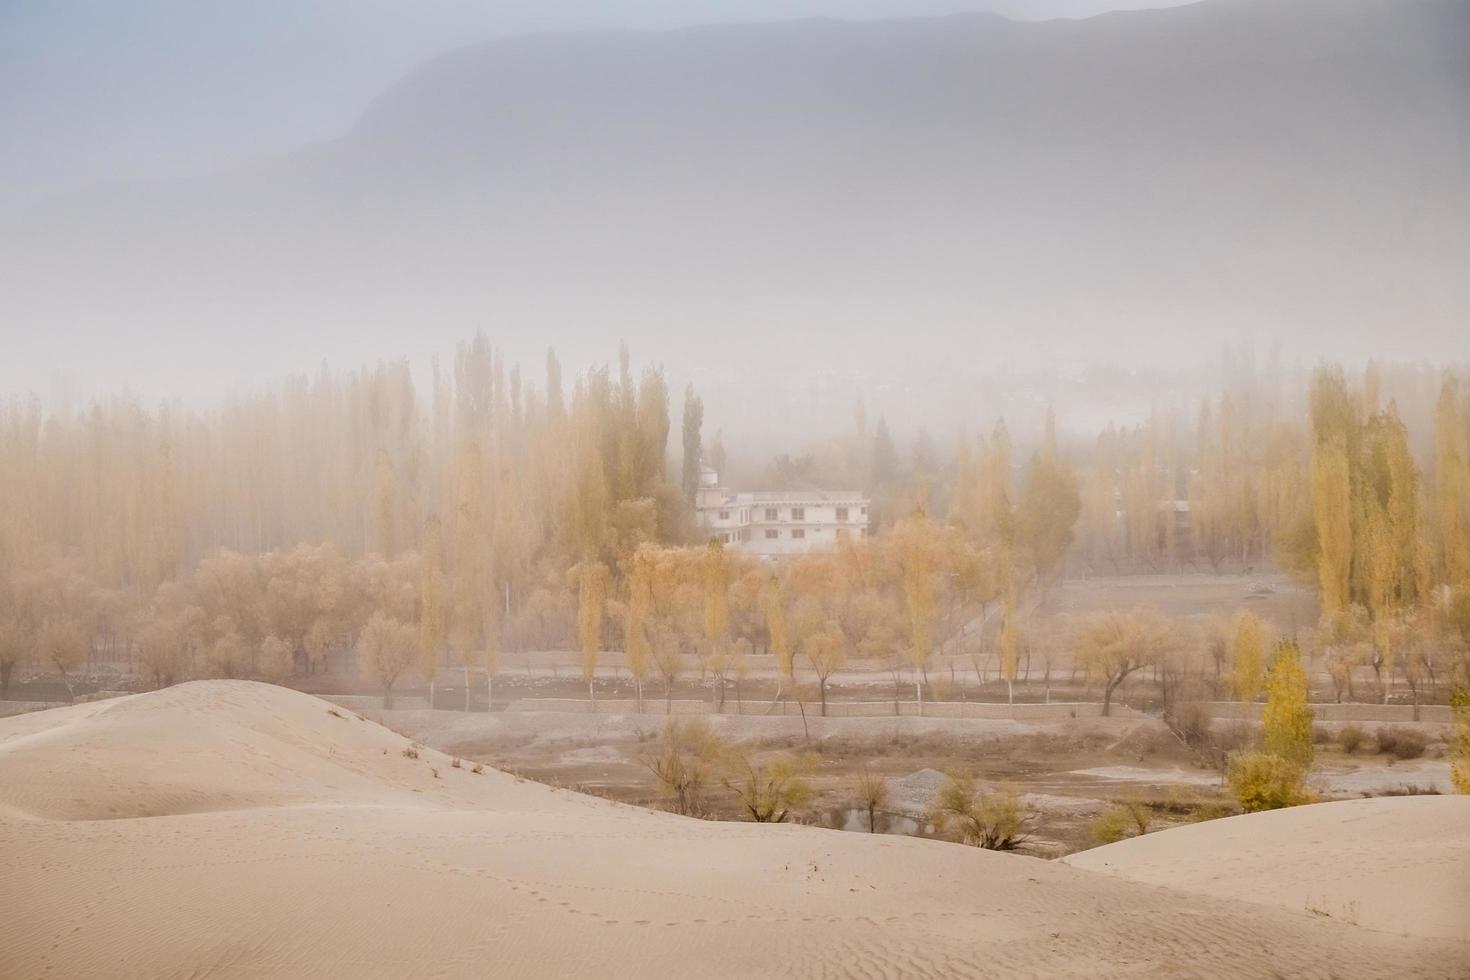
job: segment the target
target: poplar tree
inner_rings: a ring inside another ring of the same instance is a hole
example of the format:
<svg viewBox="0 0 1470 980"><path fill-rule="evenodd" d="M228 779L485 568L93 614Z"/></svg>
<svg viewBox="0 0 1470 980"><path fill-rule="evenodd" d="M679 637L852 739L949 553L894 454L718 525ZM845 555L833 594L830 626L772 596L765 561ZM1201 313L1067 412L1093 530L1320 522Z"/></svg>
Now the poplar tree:
<svg viewBox="0 0 1470 980"><path fill-rule="evenodd" d="M874 430L871 469L872 482L875 488L887 488L896 480L898 473L898 455L885 418L880 416Z"/></svg>
<svg viewBox="0 0 1470 980"><path fill-rule="evenodd" d="M1455 378L1445 378L1437 401L1435 417L1435 439L1436 505L1440 539L1439 561L1444 581L1457 586L1470 585L1470 402L1462 402L1459 383Z"/></svg>
<svg viewBox="0 0 1470 980"><path fill-rule="evenodd" d="M20 663L31 642L23 623L17 616L0 620L0 700L7 700L9 696L9 689L14 668Z"/></svg>
<svg viewBox="0 0 1470 980"><path fill-rule="evenodd" d="M999 648L1001 673L1007 684L1008 703L1014 705L1014 682L1017 676L1019 664L1019 631L1016 621L1016 612L1013 602L1008 602L1003 618L998 642Z"/></svg>
<svg viewBox="0 0 1470 980"><path fill-rule="evenodd" d="M583 681L587 686L592 710L596 710L595 686L594 681L601 645L603 623L606 610L608 572L606 566L588 557L574 569L578 590L577 636L581 657L581 673Z"/></svg>
<svg viewBox="0 0 1470 980"><path fill-rule="evenodd" d="M682 488L687 504L692 506L699 484L702 456L701 431L703 420L703 402L695 393L692 384L686 387L682 423Z"/></svg>
<svg viewBox="0 0 1470 980"><path fill-rule="evenodd" d="M446 633L447 610L445 601L442 564L442 530L438 516L431 516L426 523L424 535L424 549L420 560L419 613L419 670L429 682L429 708L434 708L435 685L438 669L442 662Z"/></svg>
<svg viewBox="0 0 1470 980"><path fill-rule="evenodd" d="M1081 511L1081 501L1076 473L1069 464L1054 451L1054 432L1050 438L1053 448L1044 450L1031 460L1016 517L1020 537L1027 549L1043 592L1059 568L1062 560L1073 543L1075 526Z"/></svg>
<svg viewBox="0 0 1470 980"><path fill-rule="evenodd" d="M369 548L389 558L394 557L399 551L399 516L400 504L397 477L391 460L385 450L378 451L374 477L373 527Z"/></svg>
<svg viewBox="0 0 1470 980"><path fill-rule="evenodd" d="M649 673L651 649L647 633L653 604L654 545L644 544L633 554L631 571L628 577L629 599L624 619L624 645L630 673L634 679L640 715L644 710L644 687Z"/></svg>
<svg viewBox="0 0 1470 980"><path fill-rule="evenodd" d="M901 522L894 530L901 576L901 586L909 628L908 658L913 674L919 713L923 713L923 693L924 671L933 651L933 632L937 612L936 579L941 570L942 555L937 529L924 511L920 509Z"/></svg>
<svg viewBox="0 0 1470 980"><path fill-rule="evenodd" d="M1309 769L1314 758L1313 723L1314 714L1309 702L1308 678L1302 664L1299 649L1291 641L1283 641L1277 646L1266 681L1266 699L1261 722L1265 751Z"/></svg>
<svg viewBox="0 0 1470 980"><path fill-rule="evenodd" d="M1232 672L1232 688L1236 699L1247 703L1253 702L1261 690L1264 679L1265 640L1260 622L1254 614L1248 611L1243 611L1236 615L1231 646Z"/></svg>
<svg viewBox="0 0 1470 980"><path fill-rule="evenodd" d="M730 560L719 540L711 539L704 551L701 563L704 637L706 645L706 664L716 679L718 688L717 702L723 708L725 679L728 668L728 643Z"/></svg>
<svg viewBox="0 0 1470 980"><path fill-rule="evenodd" d="M761 605L769 640L769 646L776 659L778 688L774 698L778 703L781 699L783 683L794 683L794 653L787 625L781 579L775 574L770 574L761 595Z"/></svg>
<svg viewBox="0 0 1470 980"><path fill-rule="evenodd" d="M1324 614L1340 613L1348 608L1351 598L1351 583L1354 548L1353 515L1351 481L1345 439L1333 437L1324 443L1319 441L1313 455L1312 494L1314 518L1317 540L1319 593Z"/></svg>

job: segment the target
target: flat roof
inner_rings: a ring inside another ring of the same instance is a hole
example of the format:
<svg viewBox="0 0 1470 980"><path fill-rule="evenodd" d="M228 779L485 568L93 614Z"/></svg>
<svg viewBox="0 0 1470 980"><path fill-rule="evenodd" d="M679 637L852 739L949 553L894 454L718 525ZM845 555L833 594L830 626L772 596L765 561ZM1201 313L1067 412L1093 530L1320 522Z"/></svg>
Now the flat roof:
<svg viewBox="0 0 1470 980"><path fill-rule="evenodd" d="M786 503L809 504L831 503L844 504L868 504L868 498L862 491L852 490L840 490L830 491L819 490L815 491L762 491L734 493L722 490L721 504L769 504Z"/></svg>

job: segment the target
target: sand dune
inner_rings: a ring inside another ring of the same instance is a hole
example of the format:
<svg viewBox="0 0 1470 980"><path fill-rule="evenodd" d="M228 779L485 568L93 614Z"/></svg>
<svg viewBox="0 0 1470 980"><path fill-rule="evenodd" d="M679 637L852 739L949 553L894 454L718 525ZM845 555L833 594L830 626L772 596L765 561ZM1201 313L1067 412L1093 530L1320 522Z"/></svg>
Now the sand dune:
<svg viewBox="0 0 1470 980"><path fill-rule="evenodd" d="M308 695L248 682L197 682L159 692L0 720L0 976L11 977L930 976L1464 976L1470 969L1470 943L1444 923L1470 913L1470 900L1449 885L1470 846L1470 800L1397 800L1306 808L1276 819L1242 818L1158 835L1132 846L1163 846L1177 833L1197 836L1177 863L1191 879L1218 875L1261 883L1250 895L1189 881L1163 888L1142 850L1137 881L1127 879L1122 845L1104 875L1088 868L911 839L688 820L555 790L490 770L478 776L431 750L406 759L404 738ZM1249 860L1236 828L1245 828L1270 854L1300 854L1288 873L1334 880L1344 869L1309 861L1310 851L1335 842L1364 820L1370 836L1391 825L1397 833L1361 855L1379 882L1416 883L1444 915L1408 935L1381 930L1380 910L1364 903L1364 925L1308 912L1282 888L1275 904L1260 900L1280 864Z"/></svg>
<svg viewBox="0 0 1470 980"><path fill-rule="evenodd" d="M1351 921L1369 929L1470 942L1470 796L1429 796L1361 799L1256 814L1180 828L1082 852L1064 860L1072 866L1205 895L1234 899Z"/></svg>

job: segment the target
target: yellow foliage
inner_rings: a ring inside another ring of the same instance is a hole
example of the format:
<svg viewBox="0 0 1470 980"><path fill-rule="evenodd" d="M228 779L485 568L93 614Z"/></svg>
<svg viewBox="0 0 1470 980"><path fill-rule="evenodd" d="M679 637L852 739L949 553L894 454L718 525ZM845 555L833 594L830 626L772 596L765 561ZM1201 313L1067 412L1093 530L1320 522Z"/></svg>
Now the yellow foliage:
<svg viewBox="0 0 1470 980"><path fill-rule="evenodd" d="M1455 692L1452 702L1454 711L1456 739L1451 751L1451 779L1457 791L1462 794L1470 794L1470 691L1461 688Z"/></svg>
<svg viewBox="0 0 1470 980"><path fill-rule="evenodd" d="M1313 712L1308 701L1308 681L1297 647L1291 643L1282 643L1278 648L1267 679L1267 698L1262 717L1263 740L1266 751L1309 768L1314 758L1313 728Z"/></svg>
<svg viewBox="0 0 1470 980"><path fill-rule="evenodd" d="M1263 630L1259 621L1251 612L1243 611L1236 618L1231 650L1233 667L1232 686L1237 700L1252 702L1259 693L1263 684L1264 644Z"/></svg>
<svg viewBox="0 0 1470 980"><path fill-rule="evenodd" d="M1316 798L1305 786L1306 769L1297 763L1267 752L1236 752L1231 755L1226 768L1226 781L1236 800L1246 812L1255 812L1312 803Z"/></svg>

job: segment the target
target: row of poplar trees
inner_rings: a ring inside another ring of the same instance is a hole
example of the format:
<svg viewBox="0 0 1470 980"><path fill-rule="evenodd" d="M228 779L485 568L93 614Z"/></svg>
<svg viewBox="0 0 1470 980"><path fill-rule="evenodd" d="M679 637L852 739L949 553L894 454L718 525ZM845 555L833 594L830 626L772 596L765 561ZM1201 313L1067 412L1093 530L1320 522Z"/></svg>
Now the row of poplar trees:
<svg viewBox="0 0 1470 980"><path fill-rule="evenodd" d="M99 659L134 658L159 680L210 673L232 676L313 671L335 656L349 663L374 611L381 614L374 638L397 641L414 632L417 666L432 679L436 662L465 663L512 643L560 643L570 593L591 588L596 566L616 563L644 542L680 543L689 537L692 482L667 479L670 396L661 368L634 374L625 348L615 368L595 367L567 385L554 352L539 384L530 382L481 336L461 347L447 366L435 363L425 398L405 361L385 363L357 372L293 378L279 386L200 413L171 404L149 412L130 399L101 401L82 411L44 411L36 400L14 400L0 412L0 678L6 688L18 662L45 662L64 677ZM691 388L684 395L683 453L698 464L702 405ZM374 642L374 659L401 663L403 642Z"/></svg>

